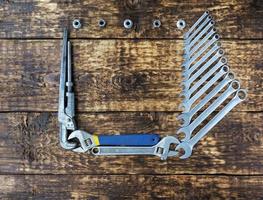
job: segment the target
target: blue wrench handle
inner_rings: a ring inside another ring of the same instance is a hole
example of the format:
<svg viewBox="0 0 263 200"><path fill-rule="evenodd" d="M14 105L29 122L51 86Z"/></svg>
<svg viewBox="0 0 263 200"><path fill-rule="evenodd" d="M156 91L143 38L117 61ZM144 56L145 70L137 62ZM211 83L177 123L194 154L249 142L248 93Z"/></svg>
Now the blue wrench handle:
<svg viewBox="0 0 263 200"><path fill-rule="evenodd" d="M160 141L160 136L157 134L127 134L123 135L98 135L99 145L106 146L152 146L156 144Z"/></svg>

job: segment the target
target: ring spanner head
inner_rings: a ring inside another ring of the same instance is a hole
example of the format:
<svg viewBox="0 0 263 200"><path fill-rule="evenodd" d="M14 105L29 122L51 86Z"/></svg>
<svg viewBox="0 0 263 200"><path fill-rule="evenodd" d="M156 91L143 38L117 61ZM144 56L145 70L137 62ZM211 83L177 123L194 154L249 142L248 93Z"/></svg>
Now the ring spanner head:
<svg viewBox="0 0 263 200"><path fill-rule="evenodd" d="M78 147L72 150L75 152L85 152L89 151L92 147L96 146L93 135L90 134L84 131L77 130L75 131L74 131L70 134L68 138L69 140L75 138L77 138L80 144L80 147Z"/></svg>

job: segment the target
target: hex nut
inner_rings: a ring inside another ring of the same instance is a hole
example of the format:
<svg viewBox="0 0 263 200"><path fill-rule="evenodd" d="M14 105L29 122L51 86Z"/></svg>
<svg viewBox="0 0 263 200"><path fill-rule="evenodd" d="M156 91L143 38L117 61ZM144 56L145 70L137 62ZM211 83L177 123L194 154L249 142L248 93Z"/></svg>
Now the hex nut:
<svg viewBox="0 0 263 200"><path fill-rule="evenodd" d="M106 26L106 21L104 19L100 19L98 23L99 27L102 28Z"/></svg>
<svg viewBox="0 0 263 200"><path fill-rule="evenodd" d="M161 25L161 21L159 20L154 20L153 23L153 28L159 28Z"/></svg>
<svg viewBox="0 0 263 200"><path fill-rule="evenodd" d="M124 27L127 29L128 29L132 28L133 24L132 20L128 19L125 19L123 23Z"/></svg>
<svg viewBox="0 0 263 200"><path fill-rule="evenodd" d="M75 29L77 29L81 28L82 25L80 20L78 19L74 19L76 20L73 20L72 24Z"/></svg>
<svg viewBox="0 0 263 200"><path fill-rule="evenodd" d="M177 28L181 30L183 30L185 28L186 24L186 23L183 19L179 19L177 22Z"/></svg>

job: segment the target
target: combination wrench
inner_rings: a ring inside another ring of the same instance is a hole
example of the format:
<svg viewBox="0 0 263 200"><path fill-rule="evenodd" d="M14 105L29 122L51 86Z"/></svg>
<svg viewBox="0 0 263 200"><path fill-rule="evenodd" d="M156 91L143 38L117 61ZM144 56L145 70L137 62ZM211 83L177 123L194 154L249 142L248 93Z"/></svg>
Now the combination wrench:
<svg viewBox="0 0 263 200"><path fill-rule="evenodd" d="M214 26L215 22L213 21L214 20L210 21L206 27L192 40L190 44L186 45L185 48L186 53L190 53L189 52L193 46L197 43L197 41L201 39L202 35L203 37L204 35L210 28ZM216 32L216 29L214 29L214 32Z"/></svg>
<svg viewBox="0 0 263 200"><path fill-rule="evenodd" d="M233 81L232 81L226 90L215 100L197 117L194 121L187 126L183 127L182 127L178 130L176 134L178 134L183 133L185 137L181 140L184 141L186 141L190 139L193 131L199 125L212 113L227 99L230 95L237 91L240 87L239 81L235 80Z"/></svg>
<svg viewBox="0 0 263 200"><path fill-rule="evenodd" d="M209 15L209 11L204 12L203 14L194 24L188 31L188 32L185 33L184 38L185 39L187 39L194 30L194 28L195 30L198 25L199 27L199 25L203 19L204 19Z"/></svg>
<svg viewBox="0 0 263 200"><path fill-rule="evenodd" d="M178 152L174 150L171 150L170 147L172 145L176 145L180 143L178 139L172 136L167 136L160 140L161 141L155 145L150 147L137 147L135 146L131 148L132 147L124 146L101 146L93 147L90 152L94 155L105 155L109 156L115 155L113 156L120 155L153 155L157 156L161 158L161 160L165 160L168 158L166 157L177 156Z"/></svg>
<svg viewBox="0 0 263 200"><path fill-rule="evenodd" d="M206 45L201 48L194 56L189 59L185 59L187 60L182 64L182 66L184 70L188 70L194 62L198 58L209 48L217 41L219 40L219 36L220 35L216 34L212 37L212 39L207 42Z"/></svg>
<svg viewBox="0 0 263 200"><path fill-rule="evenodd" d="M193 92L200 86L211 76L216 72L219 68L227 63L227 59L224 57L222 57L224 52L219 50L217 54L213 57L204 65L192 76L187 80L183 81L182 81L181 85L183 86L183 91L180 95L185 96L186 91L189 90L190 87L195 80L206 70L217 60L218 60L216 64L200 79L191 87L193 87L192 90Z"/></svg>
<svg viewBox="0 0 263 200"><path fill-rule="evenodd" d="M200 48L202 46L216 33L216 29L214 28L212 29L211 29L205 37L200 41L188 52L186 50L186 53L184 57L184 58L188 59L192 57Z"/></svg>
<svg viewBox="0 0 263 200"><path fill-rule="evenodd" d="M203 127L189 140L187 140L177 145L175 149L177 150L182 149L184 150L184 154L181 156L180 157L181 159L185 159L191 156L194 145L200 141L214 126L224 118L224 116L228 114L233 108L246 99L247 95L246 91L243 89L239 89L236 93L233 99L219 112Z"/></svg>
<svg viewBox="0 0 263 200"><path fill-rule="evenodd" d="M207 94L193 109L188 112L183 112L176 118L183 122L184 123L180 125L183 127L189 125L191 120L194 115L195 114L202 108L213 98L229 83L233 80L235 76L234 75L232 72L226 72L222 67L222 70L220 70L221 74L217 73L219 74L215 75L221 77L225 75L224 79L216 86L214 87L212 91ZM197 94L198 98L203 95L204 92L203 89L197 92L201 94ZM190 108L192 104L187 104L185 105L182 106L190 106ZM187 109L188 110L191 108Z"/></svg>
<svg viewBox="0 0 263 200"><path fill-rule="evenodd" d="M193 91L192 88L195 90L195 88L193 87L184 94L180 96L184 96L185 98L181 104L180 103L179 108L183 110L183 113L189 112L190 111L192 106L207 90L213 85L222 77L229 71L229 67L225 65L219 70L219 72L215 74L215 76L208 81L205 85L192 96Z"/></svg>
<svg viewBox="0 0 263 200"><path fill-rule="evenodd" d="M189 44L193 39L204 27L206 25L212 20L212 18L209 14L206 19L205 17L205 19L194 31L185 41L185 44Z"/></svg>
<svg viewBox="0 0 263 200"><path fill-rule="evenodd" d="M213 54L221 47L221 43L220 42L216 42L208 52L206 52L204 56L199 60L190 68L188 70L184 70L182 74L182 75L184 79L184 80L188 80L189 78L195 70L201 66L201 64L202 64Z"/></svg>
<svg viewBox="0 0 263 200"><path fill-rule="evenodd" d="M223 64L225 64L225 59L220 59L215 66L208 71L205 75L207 75L207 77L203 78L204 76L202 78L195 82L191 88L190 86L192 85L193 81L191 83L190 81L188 82L186 81L187 84L182 84L183 88L183 90L180 94L180 97L185 97L185 100L183 101L188 101L193 93L201 86L205 83L210 76L211 76L219 69L223 66L227 66ZM201 72L200 70L200 73L196 73L197 76L198 74L198 77L194 77L196 79L200 76ZM226 70L227 70L228 67L222 68ZM215 76L217 73L214 75Z"/></svg>

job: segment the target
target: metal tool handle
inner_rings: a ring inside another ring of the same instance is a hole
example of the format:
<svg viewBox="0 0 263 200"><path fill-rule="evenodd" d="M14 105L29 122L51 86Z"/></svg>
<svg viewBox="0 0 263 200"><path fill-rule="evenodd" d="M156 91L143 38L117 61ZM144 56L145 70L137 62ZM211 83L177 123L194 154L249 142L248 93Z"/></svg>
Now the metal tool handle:
<svg viewBox="0 0 263 200"><path fill-rule="evenodd" d="M160 141L160 136L156 134L126 134L124 135L99 135L98 138L99 141L99 145L106 146L152 146L156 144Z"/></svg>
<svg viewBox="0 0 263 200"><path fill-rule="evenodd" d="M94 147L91 152L95 155L154 155L155 151L155 147L133 147L115 146L100 146L98 147Z"/></svg>

